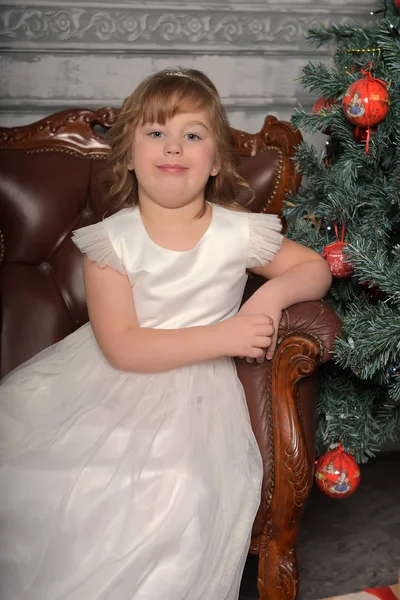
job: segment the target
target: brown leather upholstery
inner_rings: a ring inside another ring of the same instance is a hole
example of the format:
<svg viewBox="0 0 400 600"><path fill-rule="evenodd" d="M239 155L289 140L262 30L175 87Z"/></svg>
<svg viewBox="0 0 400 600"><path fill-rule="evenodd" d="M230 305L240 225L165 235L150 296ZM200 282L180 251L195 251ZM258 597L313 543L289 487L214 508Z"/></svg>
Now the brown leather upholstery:
<svg viewBox="0 0 400 600"><path fill-rule="evenodd" d="M4 234L5 255L0 278L2 302L1 367L2 376L50 344L61 339L88 320L84 292L80 253L71 240L71 230L100 220L104 212L96 174L100 161L92 160L61 153L32 153L1 151L0 164L0 204L1 208L0 227Z"/></svg>
<svg viewBox="0 0 400 600"><path fill-rule="evenodd" d="M1 344L0 367L2 376L44 348L61 339L87 321L82 270L82 257L70 239L72 230L100 220L105 212L99 185L99 175L108 146L102 136L93 132L94 123L106 129L115 119L116 111L107 108L96 112L75 109L57 114L32 125L12 129L0 128L0 228L4 235L4 255L0 273L1 315ZM280 328L280 341L272 362L261 365L237 361L238 372L245 389L253 428L263 457L264 473L262 500L253 528L252 551L260 554L258 586L261 600L294 600L299 586L295 550L301 512L309 493L313 475L316 384L315 368L328 357L334 337L340 330L339 320L329 306L322 302L310 302L296 305L284 312ZM280 213L284 193L298 189L299 178L290 159L301 136L286 123L268 116L261 132L254 135L232 130L233 137L241 155L240 170L256 193L251 210ZM246 292L250 295L260 282L257 277L251 277Z"/></svg>

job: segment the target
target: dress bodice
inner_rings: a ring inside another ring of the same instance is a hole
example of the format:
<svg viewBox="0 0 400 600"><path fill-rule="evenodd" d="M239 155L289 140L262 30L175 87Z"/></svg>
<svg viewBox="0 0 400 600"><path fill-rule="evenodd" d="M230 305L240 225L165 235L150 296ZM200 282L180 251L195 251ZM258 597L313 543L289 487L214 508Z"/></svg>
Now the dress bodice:
<svg viewBox="0 0 400 600"><path fill-rule="evenodd" d="M279 219L275 216L233 211L214 204L211 222L206 232L194 248L183 252L166 249L155 243L148 235L137 207L124 209L98 224L74 232L74 240L78 247L103 266L109 264L128 276L130 281L138 319L141 326L155 328L179 328L191 326L213 324L234 315L238 311L247 278L246 267L267 263L279 249L281 240ZM106 254L105 243L109 249L107 259Z"/></svg>

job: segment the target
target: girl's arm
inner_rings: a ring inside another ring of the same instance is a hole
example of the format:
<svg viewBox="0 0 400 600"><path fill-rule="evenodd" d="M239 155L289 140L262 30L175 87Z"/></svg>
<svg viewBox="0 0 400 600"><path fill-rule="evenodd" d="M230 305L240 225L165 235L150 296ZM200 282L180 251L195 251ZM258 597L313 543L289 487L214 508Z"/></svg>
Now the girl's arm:
<svg viewBox="0 0 400 600"><path fill-rule="evenodd" d="M284 238L281 248L272 261L265 266L249 269L254 273L268 279L242 307L241 314L263 313L269 315L273 320L275 328L275 334L272 342L266 353L266 358L271 359L274 352L282 310L294 304L305 301L318 300L324 297L330 287L332 278L329 268L325 260L316 252L307 247L288 239Z"/></svg>
<svg viewBox="0 0 400 600"><path fill-rule="evenodd" d="M132 294L132 289L128 277L109 267L102 268L84 256L84 277L89 316L96 339L103 353L112 366L119 369L144 373L159 372L223 356L251 355L254 359L264 353L261 349L270 344L273 333L272 320L265 315L246 315L231 318L215 325L194 327L173 330L145 328L139 326Z"/></svg>
<svg viewBox="0 0 400 600"><path fill-rule="evenodd" d="M307 247L288 239L284 238L281 248L272 261L263 267L250 268L250 271L269 280L254 295L270 297L283 309L296 303L320 299L325 296L331 284L332 277L326 261L316 252Z"/></svg>

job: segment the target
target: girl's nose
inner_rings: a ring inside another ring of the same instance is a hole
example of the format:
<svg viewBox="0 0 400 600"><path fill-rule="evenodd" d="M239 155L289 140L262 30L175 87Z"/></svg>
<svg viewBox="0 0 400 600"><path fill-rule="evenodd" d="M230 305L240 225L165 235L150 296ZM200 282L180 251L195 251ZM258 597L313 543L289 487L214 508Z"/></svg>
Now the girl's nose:
<svg viewBox="0 0 400 600"><path fill-rule="evenodd" d="M178 142L169 141L166 145L164 150L167 155L181 155L182 153L182 148L180 143Z"/></svg>

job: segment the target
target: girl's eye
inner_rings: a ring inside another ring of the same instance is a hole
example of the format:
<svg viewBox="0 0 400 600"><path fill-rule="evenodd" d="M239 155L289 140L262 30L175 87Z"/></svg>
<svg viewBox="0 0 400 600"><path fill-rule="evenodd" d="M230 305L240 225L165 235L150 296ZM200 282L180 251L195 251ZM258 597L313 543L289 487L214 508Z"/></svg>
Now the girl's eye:
<svg viewBox="0 0 400 600"><path fill-rule="evenodd" d="M190 140L194 141L202 139L196 134L194 133L189 133L184 137L186 137Z"/></svg>
<svg viewBox="0 0 400 600"><path fill-rule="evenodd" d="M159 138L163 135L161 131L156 130L151 132L148 135L151 137L155 138Z"/></svg>

